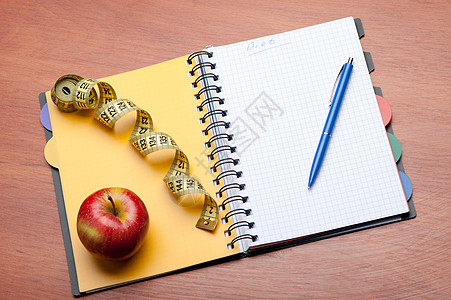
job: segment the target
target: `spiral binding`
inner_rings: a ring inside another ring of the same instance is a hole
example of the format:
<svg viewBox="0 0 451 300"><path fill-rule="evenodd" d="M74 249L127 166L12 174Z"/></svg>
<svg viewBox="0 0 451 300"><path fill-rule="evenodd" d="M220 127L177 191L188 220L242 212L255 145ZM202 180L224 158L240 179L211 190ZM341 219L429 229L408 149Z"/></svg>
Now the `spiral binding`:
<svg viewBox="0 0 451 300"><path fill-rule="evenodd" d="M231 141L233 139L233 135L230 135L225 133L222 133L215 135L210 138L205 144L206 148L210 148L213 142L217 140L223 139L227 139L227 141Z"/></svg>
<svg viewBox="0 0 451 300"><path fill-rule="evenodd" d="M206 113L203 117L199 119L202 122L200 123L205 123L206 119L207 119L212 116L216 114L219 114L224 117L225 116L227 115L227 111L219 109L215 109L217 110L213 110Z"/></svg>
<svg viewBox="0 0 451 300"><path fill-rule="evenodd" d="M198 93L194 95L196 99L200 99L200 96L205 93L209 91L215 91L217 93L221 92L221 87L219 87L215 85L208 85L210 86L203 87Z"/></svg>
<svg viewBox="0 0 451 300"><path fill-rule="evenodd" d="M218 198L221 198L224 192L228 191L226 190L238 189L239 191L244 190L245 186L245 184L239 184L234 182L234 183L229 184L225 185L222 187L220 189L216 194L217 199Z"/></svg>
<svg viewBox="0 0 451 300"><path fill-rule="evenodd" d="M221 121L214 122L214 124L209 124L205 130L202 130L203 136L208 135L208 133L210 130L214 131L212 130L216 127L224 126L225 130L226 129L230 127L230 122L226 122L221 120Z"/></svg>
<svg viewBox="0 0 451 300"><path fill-rule="evenodd" d="M212 172L216 172L218 167L221 165L228 163L230 163L234 165L237 165L239 163L239 159L235 159L227 157L227 158L220 159L216 162L212 168L210 168Z"/></svg>
<svg viewBox="0 0 451 300"><path fill-rule="evenodd" d="M213 181L214 185L218 185L220 180L228 176L236 176L234 177L239 178L242 176L242 172L241 171L231 170L227 170L220 173L219 174Z"/></svg>
<svg viewBox="0 0 451 300"><path fill-rule="evenodd" d="M217 65L210 62L203 62L194 66L190 72L189 73L190 76L195 76L195 72L200 69L202 69L208 67L211 69L215 69Z"/></svg>
<svg viewBox="0 0 451 300"><path fill-rule="evenodd" d="M208 51L203 50L191 54L187 59L187 65L194 65L189 73L190 76L197 76L192 84L193 88L200 86L202 87L194 96L194 100L199 100L203 95L203 100L197 107L197 111L207 111L199 120L201 124L206 123L207 120L211 121L201 133L205 136L212 135L205 144L205 148L213 148L207 156L209 160L213 160L216 154L218 159L210 170L213 173L219 172L213 182L214 185L219 185L221 180L224 184L215 195L220 199L227 192L227 197L219 206L219 210L224 210L228 204L230 209L221 220L224 223L228 223L230 218L234 218L235 222L231 224L224 233L226 236L230 236L232 231L235 231L236 235L227 246L229 249L233 249L235 244L239 241L247 239L255 242L259 236L237 231L238 228L246 227L250 229L254 227L255 223L242 219L248 217L252 213L251 209L246 209L238 206L234 203L240 202L244 204L248 201L248 197L236 194L245 189L245 185L231 180L227 180L227 178L238 178L242 177L242 172L232 169L239 164L239 160L228 156L228 155L236 152L236 147L230 145L226 142L233 140L233 135L225 132L231 126L230 122L221 119L227 116L227 111L219 107L224 104L225 99L217 95L222 92L222 87L215 83L219 80L219 76L210 71L216 69L216 64L207 60L213 57L213 53Z"/></svg>
<svg viewBox="0 0 451 300"><path fill-rule="evenodd" d="M232 202L237 201L241 201L242 203L246 203L248 199L248 197L246 196L236 195L232 195L234 196L227 197L219 206L219 210L224 210L226 205Z"/></svg>
<svg viewBox="0 0 451 300"><path fill-rule="evenodd" d="M196 79L192 84L193 87L197 87L200 81L204 80L208 78L212 78L215 82L216 81L220 78L218 76L212 73L205 73L207 74L203 74L196 78Z"/></svg>
<svg viewBox="0 0 451 300"><path fill-rule="evenodd" d="M208 158L209 160L213 160L215 154L219 154L220 152L228 150L231 153L235 153L237 148L229 145L223 145L218 147L217 147L212 150L210 154L208 154Z"/></svg>
<svg viewBox="0 0 451 300"><path fill-rule="evenodd" d="M197 110L199 111L203 111L204 107L209 104L215 101L217 101L219 104L220 105L224 104L224 99L219 97L212 97L205 99L198 107L197 105Z"/></svg>
<svg viewBox="0 0 451 300"><path fill-rule="evenodd" d="M236 223L234 223L228 227L228 229L224 231L225 236L230 236L232 231L239 227L247 227L250 229L254 227L255 223L253 222L244 221L240 221Z"/></svg>
<svg viewBox="0 0 451 300"><path fill-rule="evenodd" d="M203 55L207 55L208 58L211 58L213 55L213 53L207 51L201 50L203 51L199 51L195 52L188 56L187 61L187 62L190 66L192 64L194 59L199 56Z"/></svg>
<svg viewBox="0 0 451 300"><path fill-rule="evenodd" d="M228 223L228 221L232 216L240 214L244 214L245 216L249 216L251 213L251 209L247 209L239 208L237 209L231 210L226 214L225 215L221 220L222 220L222 223Z"/></svg>
<svg viewBox="0 0 451 300"><path fill-rule="evenodd" d="M246 239L250 239L253 243L254 242L258 239L258 235L244 234L242 235L237 236L227 245L228 249L232 249L234 248L234 244L240 240Z"/></svg>

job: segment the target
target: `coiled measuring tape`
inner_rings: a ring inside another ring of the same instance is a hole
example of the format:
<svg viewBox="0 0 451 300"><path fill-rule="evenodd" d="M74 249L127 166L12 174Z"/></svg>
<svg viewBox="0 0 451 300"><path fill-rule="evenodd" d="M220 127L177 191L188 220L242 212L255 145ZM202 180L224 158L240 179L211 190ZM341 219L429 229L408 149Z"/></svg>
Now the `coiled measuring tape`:
<svg viewBox="0 0 451 300"><path fill-rule="evenodd" d="M189 162L187 157L177 145L173 138L163 132L154 132L152 118L148 112L126 99L118 99L112 86L107 83L82 77L77 75L69 74L61 77L57 80L51 91L51 99L62 112L72 112L83 109L97 109L94 118L111 128L124 115L133 111L137 111L136 123L129 139L132 145L144 156L163 149L175 149L174 159L170 168L163 180L181 206L187 206L187 201L182 199L183 196L194 194L204 194L204 202L201 214L196 224L197 228L213 231L218 223L219 215L217 203L208 193L196 178L189 176ZM98 86L98 93L94 87Z"/></svg>

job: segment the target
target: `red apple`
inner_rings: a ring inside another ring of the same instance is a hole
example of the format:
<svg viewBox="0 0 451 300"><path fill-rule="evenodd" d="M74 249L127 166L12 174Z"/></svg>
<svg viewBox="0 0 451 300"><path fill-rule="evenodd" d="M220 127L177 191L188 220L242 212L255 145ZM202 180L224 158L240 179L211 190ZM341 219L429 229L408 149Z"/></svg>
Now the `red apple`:
<svg viewBox="0 0 451 300"><path fill-rule="evenodd" d="M137 195L128 189L116 187L100 189L87 197L81 205L77 219L77 233L83 245L96 257L111 260L121 260L129 258L135 254L143 244L149 228L149 216L144 203Z"/></svg>

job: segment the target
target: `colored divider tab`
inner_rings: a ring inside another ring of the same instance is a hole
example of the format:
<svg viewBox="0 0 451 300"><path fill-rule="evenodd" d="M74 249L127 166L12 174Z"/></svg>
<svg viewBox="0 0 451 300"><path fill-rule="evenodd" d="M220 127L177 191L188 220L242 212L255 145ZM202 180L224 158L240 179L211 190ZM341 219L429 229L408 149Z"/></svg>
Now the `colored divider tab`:
<svg viewBox="0 0 451 300"><path fill-rule="evenodd" d="M41 110L40 117L41 123L48 131L52 131L50 119L49 114L48 107L47 103L44 105Z"/></svg>
<svg viewBox="0 0 451 300"><path fill-rule="evenodd" d="M398 162L401 156L402 151L400 142L393 134L389 133L387 133L390 143L394 157L396 162Z"/></svg>
<svg viewBox="0 0 451 300"><path fill-rule="evenodd" d="M392 111L390 106L387 100L384 98L378 95L376 95L376 98L378 103L379 109L381 113L384 125L386 126L390 123L392 116Z"/></svg>
<svg viewBox="0 0 451 300"><path fill-rule="evenodd" d="M406 197L407 200L410 200L413 190L412 184L410 179L404 172L400 171L399 172L402 184Z"/></svg>

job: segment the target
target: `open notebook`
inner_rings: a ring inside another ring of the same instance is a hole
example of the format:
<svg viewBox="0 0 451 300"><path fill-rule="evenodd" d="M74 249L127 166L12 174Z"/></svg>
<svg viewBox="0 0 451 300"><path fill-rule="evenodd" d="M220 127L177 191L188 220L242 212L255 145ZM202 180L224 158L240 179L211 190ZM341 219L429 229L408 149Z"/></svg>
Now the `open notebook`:
<svg viewBox="0 0 451 300"><path fill-rule="evenodd" d="M150 113L157 129L171 135L190 160L193 174L217 201L220 209L218 225L212 233L194 227L200 207L184 208L176 205L162 180L168 166L158 162L144 160L127 142L128 135L105 129L87 113L61 113L52 102L49 91L41 96L44 104L47 100L53 135L46 147L46 159L53 165L60 212L73 290L76 295L140 280L220 259L303 242L402 219L409 209L375 96L354 19L350 17L315 26L229 45L209 48L190 57L186 56L156 65L101 79L112 85L120 98L128 98ZM136 192L148 206L151 221L148 239L137 255L123 263L98 262L82 247L76 232L76 216L82 200L93 191L108 186L123 186ZM339 70L349 57L354 57L354 67L328 150L319 175L312 189L307 190L308 177L317 145L329 108L330 95ZM201 133L210 125L207 135ZM205 124L198 121L205 116Z"/></svg>

